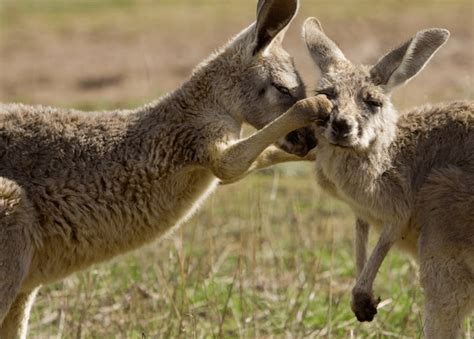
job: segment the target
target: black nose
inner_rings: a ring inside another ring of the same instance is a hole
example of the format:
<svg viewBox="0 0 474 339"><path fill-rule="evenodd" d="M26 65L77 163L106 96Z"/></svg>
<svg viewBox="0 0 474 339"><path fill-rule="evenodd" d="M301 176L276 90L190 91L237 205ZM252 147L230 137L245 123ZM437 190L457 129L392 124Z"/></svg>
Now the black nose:
<svg viewBox="0 0 474 339"><path fill-rule="evenodd" d="M349 134L351 126L349 124L346 119L335 119L332 123L332 127L334 135L338 137L345 137Z"/></svg>

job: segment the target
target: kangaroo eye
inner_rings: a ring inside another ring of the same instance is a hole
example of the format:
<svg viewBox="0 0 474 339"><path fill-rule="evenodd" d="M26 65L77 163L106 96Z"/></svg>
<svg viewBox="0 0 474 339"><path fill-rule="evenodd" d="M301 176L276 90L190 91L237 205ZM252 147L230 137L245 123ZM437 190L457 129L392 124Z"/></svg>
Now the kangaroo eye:
<svg viewBox="0 0 474 339"><path fill-rule="evenodd" d="M374 112L381 108L383 105L383 96L381 96L377 91L373 91L363 90L361 98L366 105Z"/></svg>
<svg viewBox="0 0 474 339"><path fill-rule="evenodd" d="M374 99L366 99L365 102L368 106L375 109L378 108L382 107L382 102Z"/></svg>
<svg viewBox="0 0 474 339"><path fill-rule="evenodd" d="M272 85L281 93L285 95L291 96L291 92L290 91L287 87L273 83Z"/></svg>

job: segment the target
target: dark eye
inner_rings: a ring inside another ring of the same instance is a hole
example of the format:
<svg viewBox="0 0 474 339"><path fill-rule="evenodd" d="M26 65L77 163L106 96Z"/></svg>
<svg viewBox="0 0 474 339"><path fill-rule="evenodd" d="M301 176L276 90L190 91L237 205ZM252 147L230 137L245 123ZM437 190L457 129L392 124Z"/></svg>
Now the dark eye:
<svg viewBox="0 0 474 339"><path fill-rule="evenodd" d="M364 100L366 104L370 107L374 109L378 109L378 108L382 107L382 102L378 100L369 98Z"/></svg>
<svg viewBox="0 0 474 339"><path fill-rule="evenodd" d="M281 93L285 95L291 96L291 92L290 91L287 87L273 83L272 85Z"/></svg>

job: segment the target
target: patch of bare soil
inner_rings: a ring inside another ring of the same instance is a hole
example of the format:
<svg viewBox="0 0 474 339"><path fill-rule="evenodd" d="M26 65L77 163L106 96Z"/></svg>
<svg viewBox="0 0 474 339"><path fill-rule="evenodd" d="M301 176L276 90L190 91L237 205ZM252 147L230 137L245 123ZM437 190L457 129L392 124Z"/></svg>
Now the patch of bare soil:
<svg viewBox="0 0 474 339"><path fill-rule="evenodd" d="M24 19L20 22L1 26L0 63L0 102L20 101L28 103L85 108L99 106L130 106L146 102L179 86L190 74L194 66L254 20L254 1L242 1L213 7L208 5L178 6L175 14L170 6L164 9L167 20L158 24L141 19L147 8L130 12L126 19L106 20L101 24L89 25L87 21L82 22L75 13L71 13L71 24L51 25L48 20L54 20L54 11L44 19L25 23ZM387 8L375 1L372 7L363 2L370 11L344 7L328 1L314 2L305 1L302 5L299 15L288 33L285 44L295 60L310 90L314 87L318 74L309 57L300 35L301 24L307 16L319 16L327 34L337 42L348 58L356 62L371 63L384 53L410 37L418 30L429 27L447 27L451 32L451 39L419 77L396 94L395 98L402 107L423 103L429 100L441 101L473 97L474 49L473 6L470 2L457 6L451 6L445 2L436 2L432 5ZM246 9L239 8L238 16L233 15L239 6ZM2 15L9 15L7 7Z"/></svg>

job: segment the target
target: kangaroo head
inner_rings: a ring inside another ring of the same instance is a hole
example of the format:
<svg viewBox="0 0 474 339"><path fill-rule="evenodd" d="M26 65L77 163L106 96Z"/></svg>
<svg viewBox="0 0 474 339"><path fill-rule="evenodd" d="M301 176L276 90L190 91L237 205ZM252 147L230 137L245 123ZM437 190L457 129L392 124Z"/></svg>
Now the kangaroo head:
<svg viewBox="0 0 474 339"><path fill-rule="evenodd" d="M435 28L420 31L413 37L384 56L374 66L362 66L354 65L346 59L344 55L334 42L325 35L318 20L314 18L310 18L305 21L303 28L303 33L305 41L312 57L322 74L316 92L320 94L324 94L334 103L334 108L322 125L317 127L317 134L323 137L320 141L349 150L366 151L373 145L391 142L395 133L398 114L391 104L390 96L393 89L404 84L419 73L437 50L447 41L449 34L448 30Z"/></svg>
<svg viewBox="0 0 474 339"><path fill-rule="evenodd" d="M258 129L264 126L286 111L299 100L305 98L305 87L294 65L293 58L282 48L282 42L287 28L296 14L298 7L298 0L259 0L257 7L257 18L256 22L239 34L226 53L226 62L232 71L226 75L226 89L227 101L231 102L232 110L245 122ZM316 146L314 131L308 128L303 128L289 134L278 141L277 145L286 151L303 156L311 149Z"/></svg>

